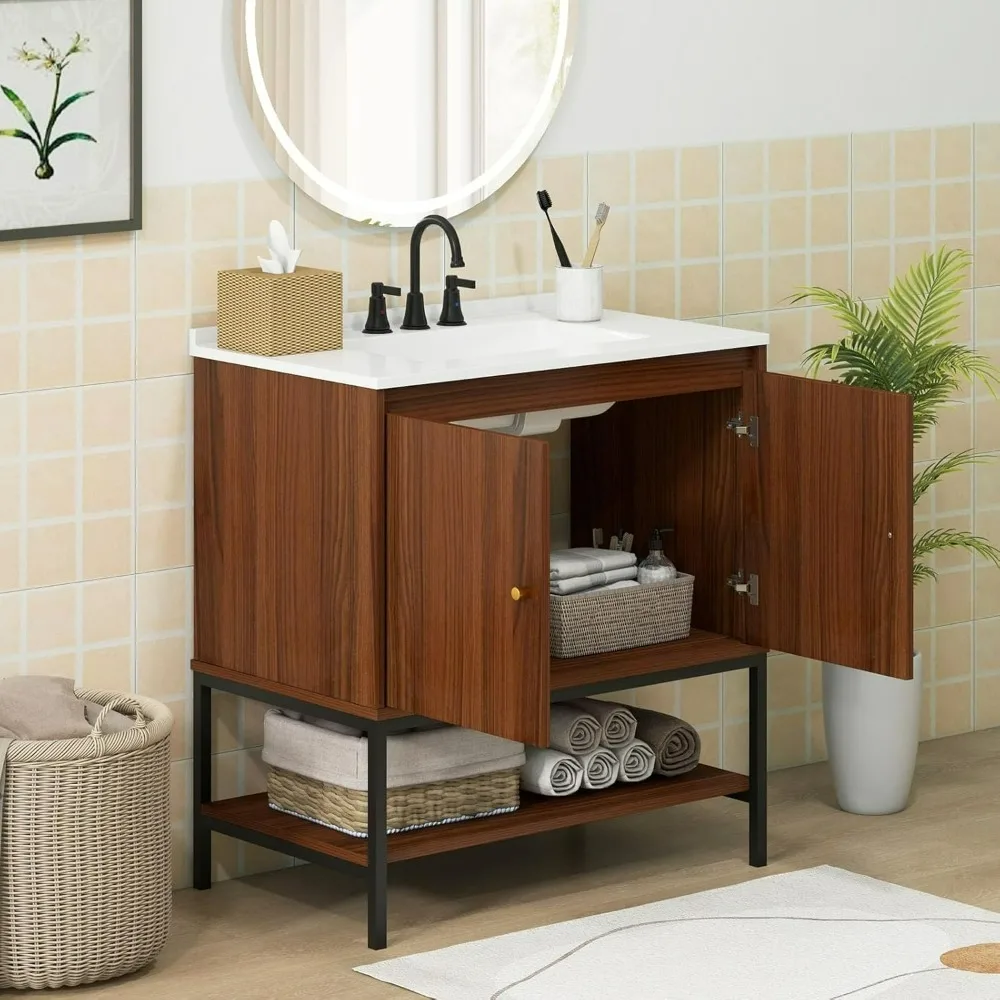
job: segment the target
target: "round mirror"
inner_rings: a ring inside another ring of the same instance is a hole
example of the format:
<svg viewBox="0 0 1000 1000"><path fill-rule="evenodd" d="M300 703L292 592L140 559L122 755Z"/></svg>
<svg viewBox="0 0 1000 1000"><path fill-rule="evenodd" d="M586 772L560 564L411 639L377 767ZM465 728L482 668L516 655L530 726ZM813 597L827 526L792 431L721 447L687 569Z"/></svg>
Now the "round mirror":
<svg viewBox="0 0 1000 1000"><path fill-rule="evenodd" d="M410 226L429 213L454 215L471 208L498 190L524 164L549 124L563 92L571 60L576 0L237 0L235 6L238 65L254 121L282 169L311 197L348 218L385 225Z"/></svg>

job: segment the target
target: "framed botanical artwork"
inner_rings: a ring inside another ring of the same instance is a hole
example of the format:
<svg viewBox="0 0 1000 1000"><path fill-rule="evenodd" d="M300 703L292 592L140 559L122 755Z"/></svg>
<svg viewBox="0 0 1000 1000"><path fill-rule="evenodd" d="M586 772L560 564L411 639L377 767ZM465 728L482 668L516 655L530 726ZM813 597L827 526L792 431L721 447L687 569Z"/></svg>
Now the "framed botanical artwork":
<svg viewBox="0 0 1000 1000"><path fill-rule="evenodd" d="M141 0L0 0L0 241L42 237L138 230L141 226Z"/></svg>

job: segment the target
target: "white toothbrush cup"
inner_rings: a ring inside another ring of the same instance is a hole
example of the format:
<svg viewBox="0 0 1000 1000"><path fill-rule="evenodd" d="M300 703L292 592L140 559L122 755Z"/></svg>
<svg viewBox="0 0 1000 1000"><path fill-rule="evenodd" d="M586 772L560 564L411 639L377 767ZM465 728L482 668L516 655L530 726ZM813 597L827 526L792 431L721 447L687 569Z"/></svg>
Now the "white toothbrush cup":
<svg viewBox="0 0 1000 1000"><path fill-rule="evenodd" d="M594 322L600 320L603 314L603 266L587 267L557 267L555 285L556 307L556 320L567 322Z"/></svg>

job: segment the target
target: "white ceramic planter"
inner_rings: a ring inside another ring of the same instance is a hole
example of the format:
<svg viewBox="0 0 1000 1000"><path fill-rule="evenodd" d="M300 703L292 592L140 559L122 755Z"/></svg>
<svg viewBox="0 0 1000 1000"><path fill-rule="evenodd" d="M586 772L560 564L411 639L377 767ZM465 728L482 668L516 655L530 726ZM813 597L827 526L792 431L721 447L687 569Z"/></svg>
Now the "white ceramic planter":
<svg viewBox="0 0 1000 1000"><path fill-rule="evenodd" d="M838 804L843 811L863 815L887 815L906 808L912 783L919 740L922 686L922 658L918 652L914 657L913 680L900 680L828 663L823 663L823 696L826 739Z"/></svg>

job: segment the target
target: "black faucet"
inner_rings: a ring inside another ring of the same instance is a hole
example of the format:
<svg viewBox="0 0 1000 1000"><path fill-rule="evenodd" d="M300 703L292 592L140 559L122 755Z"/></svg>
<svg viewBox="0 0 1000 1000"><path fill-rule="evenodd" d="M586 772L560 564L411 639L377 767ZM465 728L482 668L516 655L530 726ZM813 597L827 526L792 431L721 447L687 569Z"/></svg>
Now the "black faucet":
<svg viewBox="0 0 1000 1000"><path fill-rule="evenodd" d="M438 215L429 215L416 224L411 235L410 250L410 274L411 288L406 298L405 315L400 329L411 330L425 330L429 329L426 317L423 295L420 286L420 251L422 236L431 225L437 225L443 230L449 241L451 252L451 268L459 268L465 266L458 234L451 222L445 217Z"/></svg>

